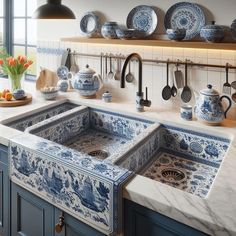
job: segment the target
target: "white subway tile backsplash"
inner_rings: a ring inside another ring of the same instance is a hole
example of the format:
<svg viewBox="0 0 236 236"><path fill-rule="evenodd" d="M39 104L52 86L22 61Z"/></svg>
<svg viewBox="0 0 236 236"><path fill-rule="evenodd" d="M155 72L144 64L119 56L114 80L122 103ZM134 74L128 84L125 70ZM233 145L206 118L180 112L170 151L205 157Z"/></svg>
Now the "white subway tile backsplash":
<svg viewBox="0 0 236 236"><path fill-rule="evenodd" d="M195 62L200 63L220 64L223 65L227 62L233 65L236 65L236 52L232 51L197 49L185 49L179 48L157 47L135 46L111 45L107 44L103 45L69 43L61 42L38 42L38 47L47 48L59 48L63 49L70 48L75 51L81 53L98 54L105 53L117 55L118 54L125 56L134 52L139 53L143 59L176 60L178 59L183 60L188 59ZM182 102L180 97L182 89L178 89L178 93L176 97L166 101L161 98L162 90L166 84L166 64L148 63L144 62L143 65L143 91L145 91L145 87L148 86L148 97L152 100L152 109L171 109L178 110ZM200 67L195 66L193 67L189 67L188 74L188 84L192 87L193 97L189 104L194 105L195 101L194 93L198 92L206 87L209 83L213 85L215 89L221 93L223 84L225 81L225 70L223 69ZM134 103L138 85L138 62L131 62L131 71L134 75L135 79L133 83L126 83L126 87L123 89L120 88L120 82L113 79L108 80L104 80L104 86L100 94L100 95L108 89L112 94L114 99L118 99L130 103ZM61 57L60 55L52 55L45 53L38 53L38 67L43 66L48 68L54 70L60 65ZM76 60L80 69L85 67L87 63L88 65L100 74L100 58L94 58L77 56ZM172 64L169 71L169 84L172 88L173 82L173 73L176 68ZM227 117L236 120L236 104L234 104ZM236 72L231 70L229 74L229 82L236 80ZM113 60L112 69L115 72L117 68L117 64L115 60ZM180 66L180 70L182 70L184 76L184 66ZM108 62L108 72L110 68Z"/></svg>

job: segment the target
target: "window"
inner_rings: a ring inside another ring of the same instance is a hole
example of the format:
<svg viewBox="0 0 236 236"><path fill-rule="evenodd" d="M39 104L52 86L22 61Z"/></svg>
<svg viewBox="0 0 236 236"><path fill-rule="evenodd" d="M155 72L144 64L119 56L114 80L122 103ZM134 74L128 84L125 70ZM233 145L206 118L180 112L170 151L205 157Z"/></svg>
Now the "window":
<svg viewBox="0 0 236 236"><path fill-rule="evenodd" d="M12 50L14 56L22 55L22 54L27 56L35 62L36 62L36 20L32 19L31 18L32 14L35 10L37 7L37 0L13 0L13 15L12 19L13 25L13 41L12 46L13 46ZM35 76L36 74L36 63L34 63L30 68L28 71L28 77L30 80L31 75Z"/></svg>
<svg viewBox="0 0 236 236"><path fill-rule="evenodd" d="M4 1L2 0L0 0L0 47L4 46L3 45L3 41L4 35L3 36L4 29L3 31L4 27L4 10L3 12L4 6Z"/></svg>
<svg viewBox="0 0 236 236"><path fill-rule="evenodd" d="M8 53L16 57L20 54L25 55L34 61L34 62L27 72L26 79L35 79L36 71L36 20L30 18L37 7L37 0L0 0L0 47L3 46L7 48Z"/></svg>

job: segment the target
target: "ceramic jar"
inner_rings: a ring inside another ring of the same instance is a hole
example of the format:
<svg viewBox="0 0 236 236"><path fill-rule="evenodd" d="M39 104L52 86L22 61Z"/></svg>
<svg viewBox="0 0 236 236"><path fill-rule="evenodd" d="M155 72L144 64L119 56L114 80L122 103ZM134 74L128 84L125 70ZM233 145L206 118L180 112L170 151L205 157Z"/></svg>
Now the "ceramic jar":
<svg viewBox="0 0 236 236"><path fill-rule="evenodd" d="M192 106L190 105L182 105L180 109L180 115L182 119L187 120L192 120Z"/></svg>
<svg viewBox="0 0 236 236"><path fill-rule="evenodd" d="M103 93L102 98L103 101L107 103L111 102L112 100L112 96L109 91L105 91L107 92Z"/></svg>
<svg viewBox="0 0 236 236"><path fill-rule="evenodd" d="M57 84L57 88L58 86L59 91L63 92L67 92L69 88L69 81L65 79L60 79Z"/></svg>
<svg viewBox="0 0 236 236"><path fill-rule="evenodd" d="M91 97L95 96L97 91L102 87L103 83L102 84L101 76L97 74L96 73L93 69L89 68L89 65L86 65L86 68L81 70L76 74L75 73L73 84L74 89L78 90L81 96L87 97Z"/></svg>
<svg viewBox="0 0 236 236"><path fill-rule="evenodd" d="M215 21L211 21L211 23L210 24L205 26L201 28L200 32L200 36L206 40L207 42L211 42L216 43L222 41L224 37L224 30L221 26L217 25L215 25Z"/></svg>
<svg viewBox="0 0 236 236"><path fill-rule="evenodd" d="M118 26L116 22L107 22L102 26L101 31L101 33L104 38L111 39L117 39L118 37L116 33L116 28L117 30Z"/></svg>
<svg viewBox="0 0 236 236"><path fill-rule="evenodd" d="M195 114L198 120L202 121L209 125L216 125L221 123L226 117L227 112L230 108L231 106L231 102L230 98L226 96L222 96L220 97L218 92L216 90L212 89L212 85L208 85L206 89L200 91L200 95L199 96L196 100L196 104L194 108ZM223 98L227 99L229 103L229 104L226 110L224 111L223 107L221 102Z"/></svg>

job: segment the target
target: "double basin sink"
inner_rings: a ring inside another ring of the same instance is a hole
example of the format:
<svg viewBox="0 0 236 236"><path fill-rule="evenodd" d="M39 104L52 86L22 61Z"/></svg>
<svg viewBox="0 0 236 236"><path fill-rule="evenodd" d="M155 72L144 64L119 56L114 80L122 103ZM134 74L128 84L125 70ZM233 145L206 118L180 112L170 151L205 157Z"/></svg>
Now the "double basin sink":
<svg viewBox="0 0 236 236"><path fill-rule="evenodd" d="M17 170L17 173L12 171L13 179L20 180L19 174L33 173L37 166L39 175L43 175L42 183L34 182L29 183L29 179L24 182L32 186L37 184L37 191L41 191L45 183L51 188L45 193L45 199L50 195L63 194L68 201L60 208L65 208L71 204L67 198L73 199L71 193L76 192L84 207L77 207L79 203L74 204L75 211L85 220L86 210L82 208L86 207L97 214L92 216L91 224L106 235L119 230L119 218L116 223L117 216L108 214L103 219L99 214L106 213L105 208L115 211L119 206L115 202L120 197L119 189L126 180L132 177L133 172L187 192L202 198L207 198L211 187L230 144L230 139L178 127L161 124L152 120L138 118L104 110L74 104L69 101L32 114L24 118L17 119L2 123L8 126L23 131L23 136L13 142L11 146L11 154L12 169ZM32 161L34 154L28 154L22 149L20 159L16 157L24 145L21 140L32 144L27 146L26 150L35 148L37 152L48 157L51 161L45 168L47 157L42 162L40 167L40 158L36 157ZM95 183L106 172L106 179L109 167L112 169L112 177L108 175L113 182L113 187L109 187L105 182ZM73 172L74 165L83 163L83 171L92 175L80 175ZM52 168L58 158L59 163L68 163L68 167L61 176L60 167ZM107 205L103 202L108 200L108 193L117 191L118 195L112 197L111 203ZM100 175L95 178L92 176L99 172ZM20 144L17 150L14 142ZM113 178L119 175L119 182ZM88 163L93 163L93 170ZM96 188L98 194L93 193ZM70 187L74 191L69 191Z"/></svg>

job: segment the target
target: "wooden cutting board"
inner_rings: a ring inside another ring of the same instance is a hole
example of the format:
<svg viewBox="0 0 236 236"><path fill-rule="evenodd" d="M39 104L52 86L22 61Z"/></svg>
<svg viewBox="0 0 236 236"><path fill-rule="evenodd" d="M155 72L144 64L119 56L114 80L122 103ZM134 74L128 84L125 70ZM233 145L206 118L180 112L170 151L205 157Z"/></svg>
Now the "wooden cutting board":
<svg viewBox="0 0 236 236"><path fill-rule="evenodd" d="M25 105L31 102L32 100L32 95L28 93L25 94L27 95L26 98L19 100L15 100L14 97L11 101L7 101L4 99L0 99L0 107L13 107Z"/></svg>

